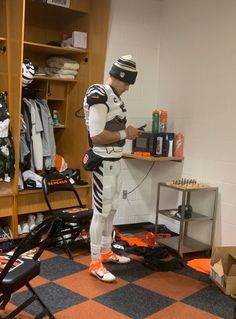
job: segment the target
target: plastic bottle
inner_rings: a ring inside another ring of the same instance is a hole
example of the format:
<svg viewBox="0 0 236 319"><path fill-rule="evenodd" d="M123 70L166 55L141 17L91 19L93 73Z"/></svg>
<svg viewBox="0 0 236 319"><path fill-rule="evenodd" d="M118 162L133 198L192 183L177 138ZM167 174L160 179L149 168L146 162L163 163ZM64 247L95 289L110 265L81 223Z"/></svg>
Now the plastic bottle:
<svg viewBox="0 0 236 319"><path fill-rule="evenodd" d="M159 129L161 133L163 133L167 132L167 111L165 111L161 110L160 113L160 127Z"/></svg>
<svg viewBox="0 0 236 319"><path fill-rule="evenodd" d="M173 151L174 135L172 134L167 134L168 136L168 157L172 157L173 155Z"/></svg>
<svg viewBox="0 0 236 319"><path fill-rule="evenodd" d="M58 126L59 125L58 112L57 110L53 110L53 122L54 126Z"/></svg>
<svg viewBox="0 0 236 319"><path fill-rule="evenodd" d="M184 142L184 135L182 133L178 132L177 134L176 132L175 139L175 150L174 155L178 157L182 157L183 156Z"/></svg>
<svg viewBox="0 0 236 319"><path fill-rule="evenodd" d="M163 136L157 136L156 139L156 149L155 156L162 156L163 146Z"/></svg>
<svg viewBox="0 0 236 319"><path fill-rule="evenodd" d="M159 112L158 110L154 110L152 114L152 132L155 136L156 135L159 133Z"/></svg>

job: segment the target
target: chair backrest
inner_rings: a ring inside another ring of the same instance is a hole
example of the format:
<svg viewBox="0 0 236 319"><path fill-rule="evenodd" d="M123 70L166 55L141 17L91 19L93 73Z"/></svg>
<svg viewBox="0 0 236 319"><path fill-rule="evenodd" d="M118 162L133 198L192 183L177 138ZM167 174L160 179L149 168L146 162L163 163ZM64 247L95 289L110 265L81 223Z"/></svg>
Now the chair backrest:
<svg viewBox="0 0 236 319"><path fill-rule="evenodd" d="M53 241L57 234L61 223L61 219L57 217L53 216L44 219L43 221L32 230L21 240L19 244L16 248L12 256L4 255L0 261L2 265L0 273L0 282L6 275L11 268L17 264L17 261L23 253L24 253L35 248L38 248L33 258L33 259L37 260L48 245Z"/></svg>
<svg viewBox="0 0 236 319"><path fill-rule="evenodd" d="M55 172L45 176L42 181L42 187L44 195L45 200L49 209L52 211L53 209L50 203L48 196L50 193L66 191L67 192L73 192L73 193L77 200L79 208L80 207L84 207L78 194L73 186L70 181L68 177L60 173Z"/></svg>

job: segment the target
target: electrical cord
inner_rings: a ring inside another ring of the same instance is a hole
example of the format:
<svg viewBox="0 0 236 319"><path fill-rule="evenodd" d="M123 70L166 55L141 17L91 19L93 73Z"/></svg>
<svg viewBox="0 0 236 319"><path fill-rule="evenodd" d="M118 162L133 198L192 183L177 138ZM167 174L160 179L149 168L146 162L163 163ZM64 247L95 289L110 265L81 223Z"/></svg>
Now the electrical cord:
<svg viewBox="0 0 236 319"><path fill-rule="evenodd" d="M147 173L141 181L136 187L131 190L127 192L127 196L128 195L135 191L144 181L148 176L154 166L156 162L153 162L150 167Z"/></svg>
<svg viewBox="0 0 236 319"><path fill-rule="evenodd" d="M147 173L141 181L135 188L128 192L127 191L127 195L131 194L134 191L141 185L148 176L155 164L155 162L153 162ZM80 115L80 113L83 109L83 107L79 108L76 112L75 110L75 116L79 118L84 118L84 116Z"/></svg>

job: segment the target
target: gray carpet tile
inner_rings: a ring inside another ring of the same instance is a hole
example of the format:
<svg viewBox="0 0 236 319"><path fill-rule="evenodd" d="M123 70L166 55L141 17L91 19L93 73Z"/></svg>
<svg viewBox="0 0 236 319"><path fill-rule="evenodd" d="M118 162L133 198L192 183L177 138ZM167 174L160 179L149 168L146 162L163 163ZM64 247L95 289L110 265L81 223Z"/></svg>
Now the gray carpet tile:
<svg viewBox="0 0 236 319"><path fill-rule="evenodd" d="M48 251L50 251L58 255L61 255L66 253L62 246L53 246L48 249Z"/></svg>
<svg viewBox="0 0 236 319"><path fill-rule="evenodd" d="M88 268L86 266L72 260L71 260L67 257L60 256L56 256L51 258L44 260L41 261L41 265L40 276L47 278L49 280L55 280L66 276L86 269Z"/></svg>
<svg viewBox="0 0 236 319"><path fill-rule="evenodd" d="M87 249L88 253L90 249L90 243L83 240L77 240L79 241L72 242L68 244L68 248L69 248L72 254L77 252L79 248L80 249ZM59 244L51 246L48 250L58 255L67 254L66 250L65 250L64 246L63 246Z"/></svg>
<svg viewBox="0 0 236 319"><path fill-rule="evenodd" d="M143 266L139 261L131 260L131 262L126 264L117 264L107 263L105 264L106 268L116 276L128 281L131 282L144 277L153 273L154 271L151 270Z"/></svg>
<svg viewBox="0 0 236 319"><path fill-rule="evenodd" d="M51 282L52 283L45 284L37 287L35 290L52 313L58 312L74 305L78 304L87 300L85 297L75 293L70 290ZM23 292L15 293L12 298L11 301L14 305L18 306L24 302L31 294L28 290ZM38 301L34 301L31 305L26 308L26 311L30 313L35 316L41 312L42 308Z"/></svg>
<svg viewBox="0 0 236 319"><path fill-rule="evenodd" d="M186 266L179 270L174 271L182 275L188 276L192 278L206 283L209 284L212 282L208 275L205 274L197 271L190 267Z"/></svg>
<svg viewBox="0 0 236 319"><path fill-rule="evenodd" d="M164 308L170 305L176 301L169 298L165 297L146 289L141 287L134 284L129 284L125 286L108 293L95 298L96 301L133 319L143 319Z"/></svg>
<svg viewBox="0 0 236 319"><path fill-rule="evenodd" d="M234 318L233 313L235 304L235 300L234 300L228 296L224 295L218 288L211 286L207 286L207 287L195 293L181 301L181 302L185 303L194 307L196 307L221 317L225 319L232 319Z"/></svg>

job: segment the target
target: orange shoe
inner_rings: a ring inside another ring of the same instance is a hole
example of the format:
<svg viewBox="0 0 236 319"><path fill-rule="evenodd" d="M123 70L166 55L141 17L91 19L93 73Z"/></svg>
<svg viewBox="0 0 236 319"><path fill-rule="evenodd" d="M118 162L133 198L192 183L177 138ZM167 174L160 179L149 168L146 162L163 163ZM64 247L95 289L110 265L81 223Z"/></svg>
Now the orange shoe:
<svg viewBox="0 0 236 319"><path fill-rule="evenodd" d="M91 263L89 268L90 274L94 275L95 276L102 281L107 282L112 282L116 280L116 277L105 268L100 260L96 261Z"/></svg>
<svg viewBox="0 0 236 319"><path fill-rule="evenodd" d="M130 262L130 258L123 256L118 255L116 254L111 250L109 251L101 254L102 258L102 263L110 262L114 263L123 264L128 263Z"/></svg>

